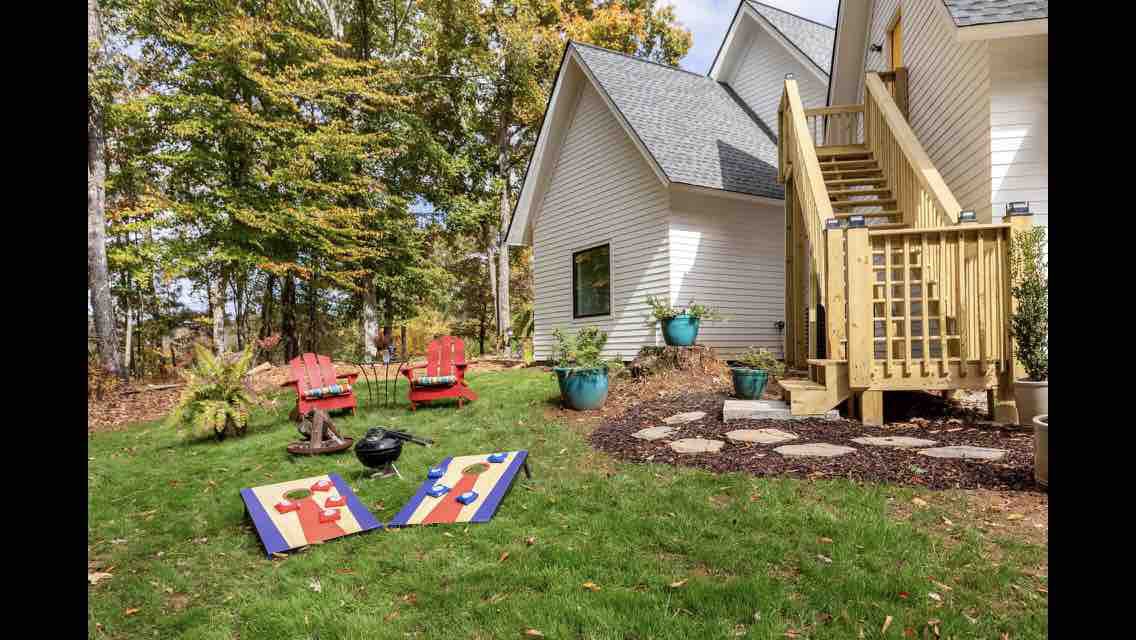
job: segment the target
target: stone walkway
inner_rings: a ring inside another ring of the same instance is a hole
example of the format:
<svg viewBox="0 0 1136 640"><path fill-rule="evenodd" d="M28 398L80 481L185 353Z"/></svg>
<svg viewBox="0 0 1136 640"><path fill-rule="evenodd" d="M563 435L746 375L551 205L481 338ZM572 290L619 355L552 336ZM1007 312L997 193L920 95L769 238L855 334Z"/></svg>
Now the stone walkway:
<svg viewBox="0 0 1136 640"><path fill-rule="evenodd" d="M918 454L938 458L997 461L1005 457L1007 450L965 445L934 447L938 441L902 436L874 436L851 439L854 443L870 447L885 447L899 449L919 449ZM725 433L725 437L733 443L743 445L773 445L799 439L798 434L775 428L737 429ZM812 442L778 446L773 451L787 458L817 457L830 458L857 452L854 447L823 442ZM650 427L633 433L632 437L649 441L666 439L682 430L682 426L700 420L706 416L706 412L696 411L676 414L662 420L669 426ZM683 454L719 453L726 443L720 440L692 437L669 441L672 451ZM780 407L771 407L769 401L728 401L724 410L724 421L742 418L741 414L768 411L782 417ZM737 403L763 403L761 407L751 404L741 407ZM730 402L736 403L731 415Z"/></svg>

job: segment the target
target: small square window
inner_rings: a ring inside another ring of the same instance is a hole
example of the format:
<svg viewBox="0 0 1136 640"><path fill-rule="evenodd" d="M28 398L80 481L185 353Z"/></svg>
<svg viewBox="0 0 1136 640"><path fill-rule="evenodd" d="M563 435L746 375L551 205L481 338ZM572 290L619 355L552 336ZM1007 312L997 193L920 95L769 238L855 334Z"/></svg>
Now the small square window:
<svg viewBox="0 0 1136 640"><path fill-rule="evenodd" d="M606 244L573 253L573 318L583 318L610 314L610 245Z"/></svg>

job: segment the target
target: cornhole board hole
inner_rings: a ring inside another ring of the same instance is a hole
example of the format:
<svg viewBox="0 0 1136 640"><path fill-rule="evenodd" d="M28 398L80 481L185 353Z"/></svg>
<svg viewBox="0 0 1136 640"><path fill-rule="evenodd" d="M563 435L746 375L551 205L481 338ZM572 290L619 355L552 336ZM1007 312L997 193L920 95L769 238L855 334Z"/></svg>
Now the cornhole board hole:
<svg viewBox="0 0 1136 640"><path fill-rule="evenodd" d="M528 477L527 450L509 452L453 457L447 458L427 473L427 477L411 499L387 525L393 527L428 524L455 523L485 523L492 518L519 471L523 468Z"/></svg>
<svg viewBox="0 0 1136 640"><path fill-rule="evenodd" d="M268 555L281 552L359 532L382 528L382 524L366 509L347 484L338 474L333 473L240 490L242 498Z"/></svg>

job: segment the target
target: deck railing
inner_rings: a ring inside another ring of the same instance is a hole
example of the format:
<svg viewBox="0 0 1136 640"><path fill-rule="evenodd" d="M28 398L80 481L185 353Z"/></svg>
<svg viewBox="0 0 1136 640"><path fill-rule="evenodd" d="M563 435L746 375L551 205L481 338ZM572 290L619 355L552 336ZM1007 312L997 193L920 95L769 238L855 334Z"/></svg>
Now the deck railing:
<svg viewBox="0 0 1136 640"><path fill-rule="evenodd" d="M844 262L847 306L834 293L835 279L830 281L829 306L829 342L843 345L838 352L847 356L852 386L886 385L893 389L909 383L912 388L935 388L927 382L970 377L971 387L982 387L1012 367L1009 328L1010 305L1009 254L1010 225L966 224L940 228L879 230L861 229L830 230L827 244L830 274L834 273L834 262Z"/></svg>
<svg viewBox="0 0 1136 640"><path fill-rule="evenodd" d="M863 119L864 109L863 105L837 105L835 106L806 109L805 114L812 140L816 146L827 145L850 145L863 143Z"/></svg>
<svg viewBox="0 0 1136 640"><path fill-rule="evenodd" d="M781 143L779 147L779 178L782 183L790 179L794 193L789 195L802 212L802 225L808 241L813 273L818 277L819 294L823 300L825 285L825 264L823 248L825 221L835 218L816 153L815 145L806 120L796 81L790 78L785 80L784 91L779 111Z"/></svg>
<svg viewBox="0 0 1136 640"><path fill-rule="evenodd" d="M866 80L864 123L865 127L864 140L882 169L903 216L903 222L917 228L927 228L951 225L957 223L960 206L918 141L914 133L878 74L868 72Z"/></svg>

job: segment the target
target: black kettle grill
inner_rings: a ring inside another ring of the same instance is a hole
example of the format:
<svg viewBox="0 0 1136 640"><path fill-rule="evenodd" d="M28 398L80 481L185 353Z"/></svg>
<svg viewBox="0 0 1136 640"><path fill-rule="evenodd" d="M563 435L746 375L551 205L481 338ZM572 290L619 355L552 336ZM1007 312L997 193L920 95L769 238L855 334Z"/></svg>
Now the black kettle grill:
<svg viewBox="0 0 1136 640"><path fill-rule="evenodd" d="M401 476L393 463L401 456L403 442L408 441L425 446L432 444L432 440L418 438L408 433L390 430L380 427L373 427L368 429L364 437L357 442L354 448L356 456L363 465L369 468L377 470L376 475L388 476L394 474Z"/></svg>

